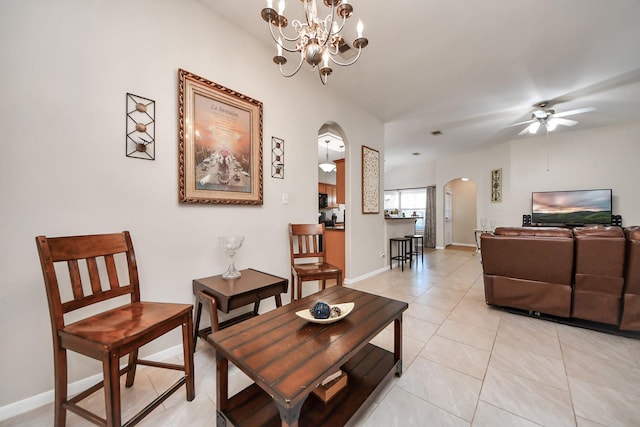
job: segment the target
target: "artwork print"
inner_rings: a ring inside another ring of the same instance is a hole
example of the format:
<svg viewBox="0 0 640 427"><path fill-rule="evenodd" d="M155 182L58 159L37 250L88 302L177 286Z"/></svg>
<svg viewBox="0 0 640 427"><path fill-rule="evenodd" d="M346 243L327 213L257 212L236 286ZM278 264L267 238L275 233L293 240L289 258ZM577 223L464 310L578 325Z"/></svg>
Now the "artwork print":
<svg viewBox="0 0 640 427"><path fill-rule="evenodd" d="M179 137L180 151L179 197L181 202L190 203L262 204L262 103L180 69L179 89L180 107L180 133Z"/></svg>

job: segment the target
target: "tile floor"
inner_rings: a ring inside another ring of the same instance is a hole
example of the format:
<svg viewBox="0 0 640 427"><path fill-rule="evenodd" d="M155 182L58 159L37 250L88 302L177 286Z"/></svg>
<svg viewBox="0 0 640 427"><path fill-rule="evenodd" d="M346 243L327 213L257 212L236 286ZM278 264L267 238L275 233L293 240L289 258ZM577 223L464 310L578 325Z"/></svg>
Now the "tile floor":
<svg viewBox="0 0 640 427"><path fill-rule="evenodd" d="M360 426L554 426L640 426L640 340L619 337L503 312L484 304L480 257L468 251L452 250L431 250L425 254L424 264L402 271L396 268L355 284L354 288L409 302L410 306L404 317L404 375L386 384L354 424ZM195 358L197 378L195 401L186 403L182 389L142 421L142 426L210 426L215 424L215 357L211 348L200 340ZM123 398L124 416L130 415L173 378L152 368L142 368L133 389L125 389ZM16 426L50 426L53 412L51 404L0 423L1 427ZM238 369L231 369L230 393L235 393L250 383ZM392 350L392 330L386 329L375 340L376 344ZM69 414L67 426L91 425L73 414ZM96 395L86 404L92 408L102 407L101 395Z"/></svg>

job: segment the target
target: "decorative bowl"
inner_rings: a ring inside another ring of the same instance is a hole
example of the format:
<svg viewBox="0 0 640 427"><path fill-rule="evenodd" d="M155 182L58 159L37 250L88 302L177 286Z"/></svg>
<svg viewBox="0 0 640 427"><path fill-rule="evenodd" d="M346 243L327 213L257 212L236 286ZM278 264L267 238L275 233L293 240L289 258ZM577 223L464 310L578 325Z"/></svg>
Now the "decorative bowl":
<svg viewBox="0 0 640 427"><path fill-rule="evenodd" d="M340 308L341 314L340 316L325 318L327 319L322 319L314 318L309 309L300 310L295 313L298 317L313 323L324 324L328 324L336 322L348 316L355 306L355 302L347 302L349 303L333 304L329 306L332 307L336 306Z"/></svg>

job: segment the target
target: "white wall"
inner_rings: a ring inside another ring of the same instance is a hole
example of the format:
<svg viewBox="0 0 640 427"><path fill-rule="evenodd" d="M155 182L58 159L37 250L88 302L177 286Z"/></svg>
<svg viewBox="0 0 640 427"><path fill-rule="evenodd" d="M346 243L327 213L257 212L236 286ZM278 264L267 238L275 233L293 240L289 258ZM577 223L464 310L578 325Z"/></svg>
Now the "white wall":
<svg viewBox="0 0 640 427"><path fill-rule="evenodd" d="M51 337L47 304L34 238L41 233L51 236L131 230L138 260L144 299L193 303L191 279L222 273L226 265L216 242L221 234L242 234L247 237L237 259L238 268L253 267L289 278L287 222L317 222L317 131L324 122L337 122L344 130L348 140L347 190L349 194L347 244L348 271L354 277L376 271L386 265L380 255L385 226L382 215L361 215L360 148L363 142L383 153L383 125L369 113L342 99L308 72L287 80L280 76L261 42L248 37L195 2L170 0L109 1L85 0L5 0L0 7L1 72L0 121L2 140L0 147L0 236L2 283L0 287L0 336L4 345L0 357L0 382L9 386L0 387L0 408L53 388ZM182 68L264 102L264 206L181 206L177 201L177 68ZM125 98L127 92L156 100L156 161L125 158ZM270 171L271 135L285 139L285 180L271 178ZM71 382L99 372L99 365L74 356L70 376ZM177 333L146 350L148 355L180 343ZM289 193L289 204L281 204L282 193Z"/></svg>
<svg viewBox="0 0 640 427"><path fill-rule="evenodd" d="M385 171L384 176L384 190L390 190L407 188L426 187L431 186L436 184L435 161L425 161L424 163L395 167Z"/></svg>

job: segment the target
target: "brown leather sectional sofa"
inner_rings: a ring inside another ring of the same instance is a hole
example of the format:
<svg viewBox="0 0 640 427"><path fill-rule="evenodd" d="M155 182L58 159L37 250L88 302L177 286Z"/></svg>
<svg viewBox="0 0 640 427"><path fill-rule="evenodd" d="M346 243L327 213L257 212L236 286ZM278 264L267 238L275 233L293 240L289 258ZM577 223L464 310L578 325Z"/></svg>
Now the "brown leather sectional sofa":
<svg viewBox="0 0 640 427"><path fill-rule="evenodd" d="M640 227L630 227L624 230L619 227L581 227L572 229L551 227L499 227L492 233L482 233L481 238L481 250L486 304L524 310L538 315L543 314L568 319L577 319L615 327L627 331L640 331Z"/></svg>
<svg viewBox="0 0 640 427"><path fill-rule="evenodd" d="M623 311L620 325L620 329L627 330L640 331L640 226L630 227L625 229L626 245L626 256L627 254L625 277L625 286L623 302Z"/></svg>

